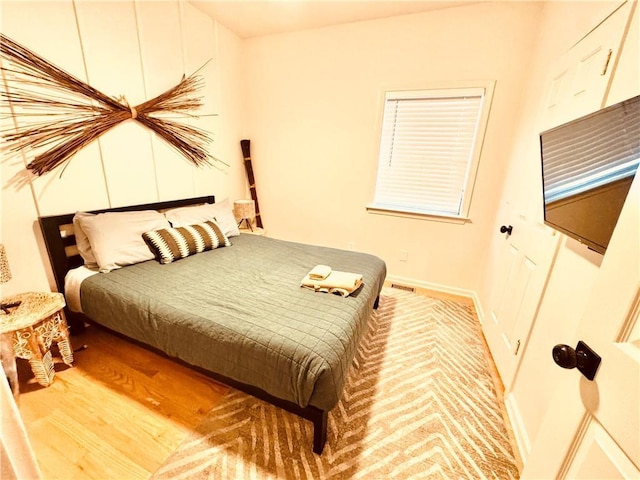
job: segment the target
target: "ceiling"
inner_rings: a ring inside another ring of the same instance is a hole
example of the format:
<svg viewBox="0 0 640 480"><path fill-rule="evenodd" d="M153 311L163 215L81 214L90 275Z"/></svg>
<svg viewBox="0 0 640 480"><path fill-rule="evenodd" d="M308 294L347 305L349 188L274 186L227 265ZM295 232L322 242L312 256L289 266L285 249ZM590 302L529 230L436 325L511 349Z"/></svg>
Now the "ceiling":
<svg viewBox="0 0 640 480"><path fill-rule="evenodd" d="M346 1L332 0L190 0L192 4L242 38L248 38L265 35L354 22L459 6L478 2L451 0L440 1L430 0L424 1L402 0L350 0Z"/></svg>

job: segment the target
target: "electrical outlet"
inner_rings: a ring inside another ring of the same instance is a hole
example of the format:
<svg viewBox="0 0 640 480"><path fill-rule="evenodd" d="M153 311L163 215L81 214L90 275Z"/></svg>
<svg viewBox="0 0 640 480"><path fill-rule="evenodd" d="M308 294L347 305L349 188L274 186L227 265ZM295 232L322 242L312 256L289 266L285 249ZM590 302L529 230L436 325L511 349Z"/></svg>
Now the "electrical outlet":
<svg viewBox="0 0 640 480"><path fill-rule="evenodd" d="M347 245L347 249L351 251L353 251L355 248L354 242L353 241L349 241Z"/></svg>
<svg viewBox="0 0 640 480"><path fill-rule="evenodd" d="M399 253L399 260L403 262L406 262L408 259L408 251L404 250L401 250Z"/></svg>

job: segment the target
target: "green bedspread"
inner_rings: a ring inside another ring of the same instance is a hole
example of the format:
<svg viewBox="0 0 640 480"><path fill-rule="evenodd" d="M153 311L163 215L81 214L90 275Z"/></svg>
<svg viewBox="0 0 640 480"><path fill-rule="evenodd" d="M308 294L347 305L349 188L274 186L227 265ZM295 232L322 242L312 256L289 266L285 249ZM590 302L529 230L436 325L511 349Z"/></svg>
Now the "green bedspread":
<svg viewBox="0 0 640 480"><path fill-rule="evenodd" d="M94 321L122 334L161 350L188 363L259 388L274 396L303 406L311 405L329 411L339 400L347 372L386 275L386 265L374 255L294 243L250 235L231 238L233 246L202 253L164 265L151 261L92 276L81 284L81 302L84 313ZM364 285L351 296L344 298L338 295L314 292L300 287L300 280L317 264L329 265L335 270L359 273L364 276Z"/></svg>

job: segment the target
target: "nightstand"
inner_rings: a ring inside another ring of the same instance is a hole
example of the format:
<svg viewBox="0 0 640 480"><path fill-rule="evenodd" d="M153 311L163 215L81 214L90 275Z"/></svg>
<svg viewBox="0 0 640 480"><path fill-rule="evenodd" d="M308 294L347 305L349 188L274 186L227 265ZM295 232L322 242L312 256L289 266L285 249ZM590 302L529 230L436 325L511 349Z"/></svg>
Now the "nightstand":
<svg viewBox="0 0 640 480"><path fill-rule="evenodd" d="M11 296L3 299L3 303L9 303L20 302L19 306L9 309L9 313L0 313L0 335L8 336L13 346L13 351L16 357L28 360L37 381L44 386L50 385L54 378L54 366L50 348L52 343L56 342L64 363L71 366L73 361L73 352L70 344L67 324L63 310L66 305L63 294L52 292L30 292Z"/></svg>
<svg viewBox="0 0 640 480"><path fill-rule="evenodd" d="M262 228L258 227L253 227L253 231L247 228L241 228L239 229L240 233L247 234L257 235L260 236L264 236L266 235L266 231Z"/></svg>

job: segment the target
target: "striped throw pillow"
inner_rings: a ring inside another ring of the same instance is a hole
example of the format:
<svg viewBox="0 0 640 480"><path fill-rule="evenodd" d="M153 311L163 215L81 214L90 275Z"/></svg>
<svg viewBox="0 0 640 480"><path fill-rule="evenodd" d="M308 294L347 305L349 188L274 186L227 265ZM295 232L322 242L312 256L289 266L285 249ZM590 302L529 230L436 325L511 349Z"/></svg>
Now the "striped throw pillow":
<svg viewBox="0 0 640 480"><path fill-rule="evenodd" d="M161 264L167 264L179 259L201 252L217 248L231 246L231 243L214 221L208 221L203 223L175 228L166 228L143 233L143 238Z"/></svg>

